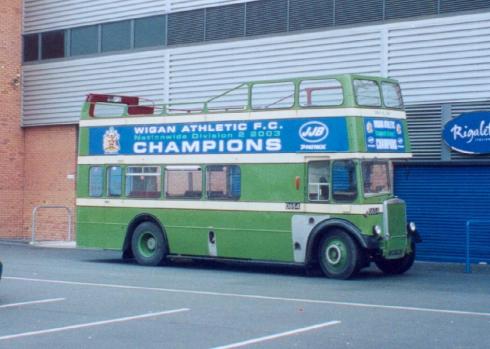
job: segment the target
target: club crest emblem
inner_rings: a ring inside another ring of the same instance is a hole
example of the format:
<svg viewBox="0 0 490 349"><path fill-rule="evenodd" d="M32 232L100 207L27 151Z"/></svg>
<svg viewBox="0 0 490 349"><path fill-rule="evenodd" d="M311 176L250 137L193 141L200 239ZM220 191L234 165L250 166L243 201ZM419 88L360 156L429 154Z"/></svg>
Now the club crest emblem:
<svg viewBox="0 0 490 349"><path fill-rule="evenodd" d="M115 127L110 127L105 133L103 139L103 149L105 154L115 154L119 153L120 149L120 136L118 132L113 128Z"/></svg>

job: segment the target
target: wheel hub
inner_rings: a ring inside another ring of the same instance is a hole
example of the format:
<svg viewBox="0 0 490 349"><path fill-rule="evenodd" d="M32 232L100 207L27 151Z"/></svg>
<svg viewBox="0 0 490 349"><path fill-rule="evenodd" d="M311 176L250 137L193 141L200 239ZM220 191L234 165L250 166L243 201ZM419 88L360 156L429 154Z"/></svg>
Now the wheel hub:
<svg viewBox="0 0 490 349"><path fill-rule="evenodd" d="M336 245L330 245L326 250L325 255L326 253L326 258L329 264L335 265L339 263L341 261L342 257L342 252L340 248Z"/></svg>
<svg viewBox="0 0 490 349"><path fill-rule="evenodd" d="M156 241L154 237L150 237L146 242L147 248L150 250L154 250L156 247Z"/></svg>

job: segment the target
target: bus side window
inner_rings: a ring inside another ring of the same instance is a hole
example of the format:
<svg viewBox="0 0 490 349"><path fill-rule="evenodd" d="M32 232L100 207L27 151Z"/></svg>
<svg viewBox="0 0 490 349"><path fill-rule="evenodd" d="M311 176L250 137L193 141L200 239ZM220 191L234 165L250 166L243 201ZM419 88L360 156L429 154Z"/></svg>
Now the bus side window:
<svg viewBox="0 0 490 349"><path fill-rule="evenodd" d="M208 199L229 200L239 200L241 193L241 176L240 167L236 165L212 165L206 167L206 190Z"/></svg>
<svg viewBox="0 0 490 349"><path fill-rule="evenodd" d="M354 86L356 101L358 105L363 106L374 106L381 107L381 96L378 84L376 81L368 80L354 80Z"/></svg>
<svg viewBox="0 0 490 349"><path fill-rule="evenodd" d="M132 166L127 168L126 175L126 196L136 198L159 198L161 195L161 172L160 167L154 166Z"/></svg>
<svg viewBox="0 0 490 349"><path fill-rule="evenodd" d="M342 85L338 80L332 79L328 79L326 80L303 80L300 85L300 89L299 102L302 107L325 106L338 106L342 104L344 99Z"/></svg>
<svg viewBox="0 0 490 349"><path fill-rule="evenodd" d="M329 185L328 181L329 173L329 167L330 165L328 161L317 161L308 163L308 201L329 201Z"/></svg>
<svg viewBox="0 0 490 349"><path fill-rule="evenodd" d="M252 104L252 109L266 109L291 108L294 104L294 97L295 87L292 82L277 82L273 83L262 83L254 84L252 88L252 94L251 98Z"/></svg>
<svg viewBox="0 0 490 349"><path fill-rule="evenodd" d="M107 174L108 182L108 196L113 197L121 196L122 194L122 171L121 167L117 166L113 166L111 167L110 167Z"/></svg>
<svg viewBox="0 0 490 349"><path fill-rule="evenodd" d="M103 193L103 186L104 178L103 174L104 170L103 167L99 166L93 166L95 167L90 167L89 172L89 196L92 197L101 197Z"/></svg>
<svg viewBox="0 0 490 349"><path fill-rule="evenodd" d="M355 163L351 160L338 160L334 162L332 168L332 194L334 199L338 201L353 201L357 196L357 188L356 167Z"/></svg>
<svg viewBox="0 0 490 349"><path fill-rule="evenodd" d="M166 198L187 199L200 199L202 196L202 169L198 166L166 166L165 181Z"/></svg>

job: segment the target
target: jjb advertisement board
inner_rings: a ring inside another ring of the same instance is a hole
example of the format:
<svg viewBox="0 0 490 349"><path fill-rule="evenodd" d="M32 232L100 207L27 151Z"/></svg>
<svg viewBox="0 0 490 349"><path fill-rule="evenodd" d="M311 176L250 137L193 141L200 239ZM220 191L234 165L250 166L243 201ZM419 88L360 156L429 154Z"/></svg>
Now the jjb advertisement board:
<svg viewBox="0 0 490 349"><path fill-rule="evenodd" d="M404 126L401 120L397 120L382 118L364 118L364 128L366 144L366 148L368 152L404 152L406 151Z"/></svg>

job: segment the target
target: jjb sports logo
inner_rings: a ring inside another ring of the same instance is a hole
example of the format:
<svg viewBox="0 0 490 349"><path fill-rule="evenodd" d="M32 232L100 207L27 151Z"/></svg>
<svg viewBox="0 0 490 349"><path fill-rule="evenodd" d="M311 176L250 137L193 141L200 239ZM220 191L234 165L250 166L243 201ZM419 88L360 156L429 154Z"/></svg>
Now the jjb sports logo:
<svg viewBox="0 0 490 349"><path fill-rule="evenodd" d="M321 122L317 121L313 121L303 124L299 130L299 135L302 140L308 143L318 143L322 141L328 137L329 131L327 126Z"/></svg>

